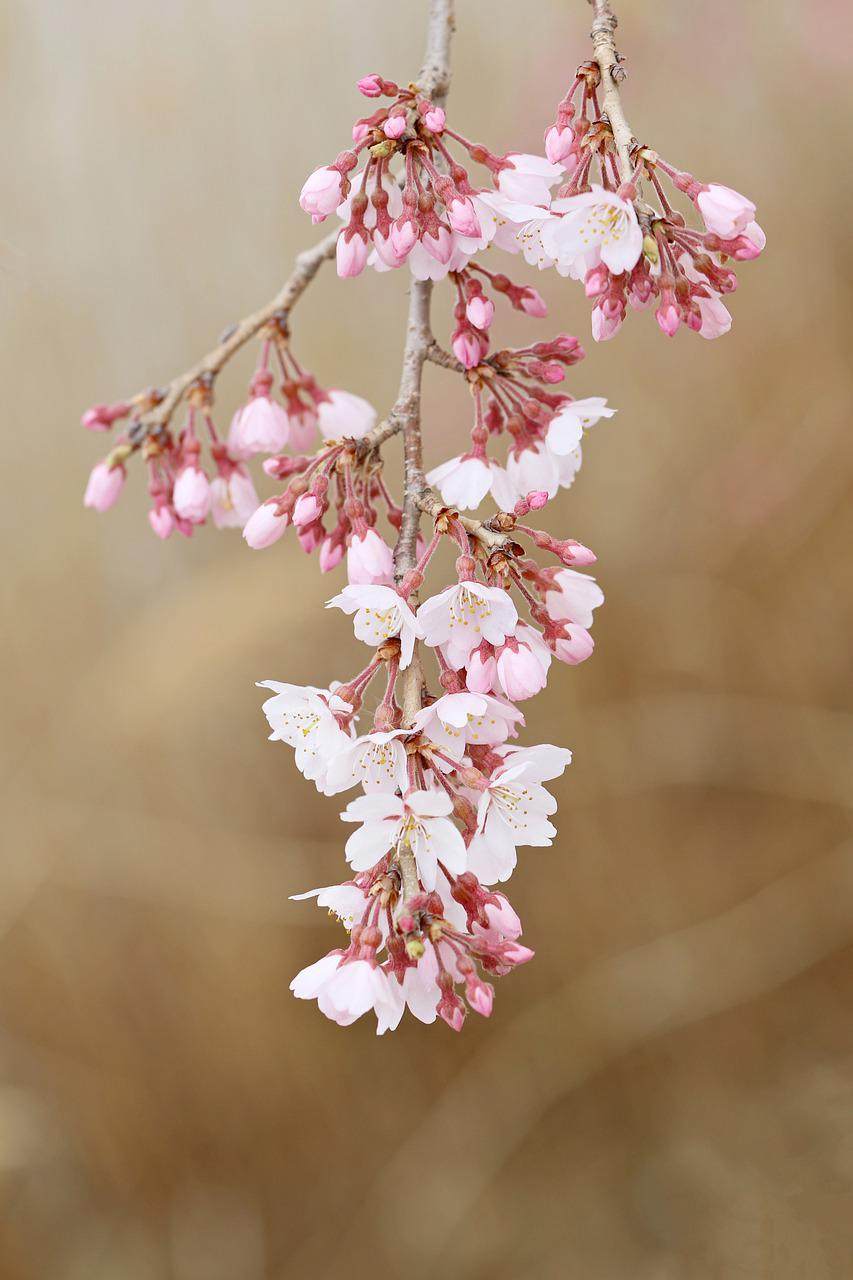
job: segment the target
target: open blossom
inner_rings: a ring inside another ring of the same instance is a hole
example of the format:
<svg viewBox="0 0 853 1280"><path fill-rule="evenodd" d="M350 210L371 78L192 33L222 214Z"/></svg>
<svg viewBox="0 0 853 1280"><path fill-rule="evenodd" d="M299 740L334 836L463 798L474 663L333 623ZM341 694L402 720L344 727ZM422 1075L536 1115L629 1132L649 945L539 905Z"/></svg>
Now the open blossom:
<svg viewBox="0 0 853 1280"><path fill-rule="evenodd" d="M384 970L366 959L347 959L340 953L333 952L297 973L289 988L298 999L316 999L321 1010L328 1018L342 1026L349 1026L372 1008L379 1016L386 1005L391 1005L390 980ZM393 1012L389 1007L388 1016Z"/></svg>
<svg viewBox="0 0 853 1280"><path fill-rule="evenodd" d="M270 739L283 741L294 749L297 768L322 791L327 768L331 759L351 743L351 738L341 727L335 713L345 714L352 709L329 691L308 686L297 686L272 680L259 681L257 686L271 690L274 696L264 702L262 708L271 729Z"/></svg>
<svg viewBox="0 0 853 1280"><path fill-rule="evenodd" d="M523 153L512 153L505 157L508 164L499 171L496 184L500 193L511 200L534 205L546 205L550 199L550 189L559 179L563 172L562 167L541 156Z"/></svg>
<svg viewBox="0 0 853 1280"><path fill-rule="evenodd" d="M495 771L482 793L479 803L477 835L469 848L469 867L484 884L504 881L510 876L516 862L516 850L519 845L542 847L552 843L556 830L550 820L557 807L556 800L541 784L560 776L571 760L571 751L547 745L508 751L504 765Z"/></svg>
<svg viewBox="0 0 853 1280"><path fill-rule="evenodd" d="M438 488L444 501L449 505L461 510L476 509L482 502L491 485L492 469L485 458L469 454L456 457L438 466L427 474L427 481Z"/></svg>
<svg viewBox="0 0 853 1280"><path fill-rule="evenodd" d="M604 594L594 577L568 568L563 568L554 572L549 586L545 594L545 606L550 617L556 621L565 620L589 629L593 622L593 611L604 602Z"/></svg>
<svg viewBox="0 0 853 1280"><path fill-rule="evenodd" d="M591 191L552 201L550 213L561 215L547 220L542 229L541 238L546 253L556 262L558 269L570 272L580 260L590 267L600 260L615 274L630 270L637 262L642 251L643 235L633 204L614 193L594 184Z"/></svg>
<svg viewBox="0 0 853 1280"><path fill-rule="evenodd" d="M415 639L422 635L421 627L409 606L393 587L381 585L351 585L327 602L327 607L338 607L348 614L354 614L354 632L357 638L374 647L395 636L400 637L400 668L405 669L412 660Z"/></svg>
<svg viewBox="0 0 853 1280"><path fill-rule="evenodd" d="M410 734L411 730L402 729L372 733L351 739L338 748L326 763L323 792L329 795L336 794L361 784L366 792L394 792L407 786L406 751L402 740Z"/></svg>
<svg viewBox="0 0 853 1280"><path fill-rule="evenodd" d="M360 439L370 431L376 423L377 417L375 409L364 399L350 392L334 389L327 392L327 398L320 401L317 406L317 421L320 431L324 438L331 439L346 437Z"/></svg>
<svg viewBox="0 0 853 1280"><path fill-rule="evenodd" d="M235 457L246 458L259 453L273 454L282 450L287 443L289 435L289 422L287 412L268 395L256 395L235 413L231 423L228 439L229 449Z"/></svg>
<svg viewBox="0 0 853 1280"><path fill-rule="evenodd" d="M466 851L462 835L450 819L453 809L453 802L445 791L411 791L403 797L378 794L365 795L351 802L341 816L344 821L362 824L347 840L345 852L347 860L356 871L368 870L389 852L407 848L414 855L420 880L426 890L435 889L439 858L451 872L458 873L465 869Z"/></svg>
<svg viewBox="0 0 853 1280"><path fill-rule="evenodd" d="M493 745L504 742L516 732L515 726L524 721L522 713L509 703L488 695L465 691L445 695L416 714L413 727L426 734L434 744L455 758L461 758L469 744Z"/></svg>
<svg viewBox="0 0 853 1280"><path fill-rule="evenodd" d="M443 646L449 664L456 669L464 666L472 650L484 639L491 644L501 644L514 629L518 620L517 610L510 596L502 588L490 587L473 580L464 580L424 602L418 609L417 618L426 644L432 647Z"/></svg>
<svg viewBox="0 0 853 1280"><path fill-rule="evenodd" d="M259 506L259 499L252 480L248 473L239 468L234 470L227 478L222 475L215 477L210 483L211 515L217 528L233 527L243 527Z"/></svg>
<svg viewBox="0 0 853 1280"><path fill-rule="evenodd" d="M584 430L594 425L602 418L610 418L616 413L615 409L608 407L605 399L601 397L590 397L585 399L575 400L562 406L549 425L546 438L548 448L552 453L562 456L573 452L581 442Z"/></svg>

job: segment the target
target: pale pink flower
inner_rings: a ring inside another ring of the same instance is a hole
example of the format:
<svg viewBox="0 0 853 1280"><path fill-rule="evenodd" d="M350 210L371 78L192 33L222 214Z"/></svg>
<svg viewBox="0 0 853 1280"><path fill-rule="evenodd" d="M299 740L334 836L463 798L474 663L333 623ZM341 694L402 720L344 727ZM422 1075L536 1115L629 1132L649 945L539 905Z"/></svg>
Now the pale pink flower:
<svg viewBox="0 0 853 1280"><path fill-rule="evenodd" d="M314 171L305 182L300 193L299 204L305 212L322 219L335 211L342 199L342 179L339 171L329 166L325 166Z"/></svg>
<svg viewBox="0 0 853 1280"><path fill-rule="evenodd" d="M234 469L227 478L221 475L215 477L210 485L211 513L214 524L217 528L234 527L242 528L259 506L259 499L252 480L248 473L240 469Z"/></svg>
<svg viewBox="0 0 853 1280"><path fill-rule="evenodd" d="M572 624L568 629L568 635L555 637L550 644L555 655L559 660L571 665L578 665L592 655L594 647L594 641L588 630L578 624Z"/></svg>
<svg viewBox="0 0 853 1280"><path fill-rule="evenodd" d="M481 234L482 229L473 205L468 197L460 197L451 200L447 208L447 215L452 229L461 236L467 238L478 238Z"/></svg>
<svg viewBox="0 0 853 1280"><path fill-rule="evenodd" d="M497 678L501 689L505 696L512 701L521 701L533 696L544 688L547 680L547 670L532 647L525 643L520 643L512 636L497 652L496 663Z"/></svg>
<svg viewBox="0 0 853 1280"><path fill-rule="evenodd" d="M594 184L591 191L553 201L550 210L563 216L549 219L542 229L542 245L558 266L573 267L579 257L592 267L600 259L615 275L634 268L642 253L643 235L633 204L614 193Z"/></svg>
<svg viewBox="0 0 853 1280"><path fill-rule="evenodd" d="M568 568L562 568L555 573L551 584L545 594L545 606L550 617L555 621L568 621L587 628L593 624L593 611L604 602L604 594L594 577Z"/></svg>
<svg viewBox="0 0 853 1280"><path fill-rule="evenodd" d="M695 202L708 231L725 240L733 239L740 235L754 219L756 211L754 203L736 191L722 184L711 183L700 190L695 198Z"/></svg>
<svg viewBox="0 0 853 1280"><path fill-rule="evenodd" d="M501 194L514 201L536 205L547 205L550 199L550 188L561 177L563 170L558 164L554 164L544 157L525 153L510 153L505 158L509 165L501 169L497 177L496 184Z"/></svg>
<svg viewBox="0 0 853 1280"><path fill-rule="evenodd" d="M508 635L513 633L518 621L517 610L510 596L502 588L490 587L473 580L464 580L424 602L418 610L417 620L426 644L432 647L442 646L451 666L457 670L464 666L473 649L484 639L494 645L502 644Z"/></svg>
<svg viewBox="0 0 853 1280"><path fill-rule="evenodd" d="M486 458L470 454L465 454L449 460L430 471L426 477L427 481L438 488L445 503L460 510L473 509L479 507L491 485L492 477L491 468Z"/></svg>
<svg viewBox="0 0 853 1280"><path fill-rule="evenodd" d="M274 696L264 702L262 708L271 729L270 739L283 741L294 749L297 768L308 780L313 781L320 791L324 790L326 770L331 759L351 742L351 738L340 726L334 712L347 713L351 708L330 691L306 686L298 686L271 680L259 681L257 686L271 690Z"/></svg>
<svg viewBox="0 0 853 1280"><path fill-rule="evenodd" d="M346 859L356 871L368 870L390 851L410 850L416 860L419 877L427 891L435 888L439 859L455 874L465 871L466 849L461 833L450 819L453 811L453 803L447 792L435 790L412 791L404 797L378 794L363 796L350 803L341 815L342 821L363 824L348 839L345 850Z"/></svg>
<svg viewBox="0 0 853 1280"><path fill-rule="evenodd" d="M354 632L357 638L374 647L378 647L391 637L400 636L400 670L405 669L411 663L415 640L423 635L420 623L403 598L392 586L361 584L347 586L337 595L327 602L326 607L337 607L346 613L354 616Z"/></svg>
<svg viewBox="0 0 853 1280"><path fill-rule="evenodd" d="M291 408L287 412L289 431L289 444L295 453L304 453L310 450L315 442L317 430L317 413L312 409L303 407L297 411Z"/></svg>
<svg viewBox="0 0 853 1280"><path fill-rule="evenodd" d="M483 642L469 654L466 666L466 686L469 691L480 694L488 694L497 687L497 672L494 648L486 642Z"/></svg>
<svg viewBox="0 0 853 1280"><path fill-rule="evenodd" d="M446 694L416 714L412 725L439 748L455 759L461 759L469 743L493 745L504 742L516 733L516 725L524 722L523 714L516 708L486 693L461 692Z"/></svg>
<svg viewBox="0 0 853 1280"><path fill-rule="evenodd" d="M173 505L177 514L194 524L202 523L210 511L211 499L210 483L203 470L194 465L187 465L179 474L175 482L173 492Z"/></svg>
<svg viewBox="0 0 853 1280"><path fill-rule="evenodd" d="M514 503L530 492L545 492L550 500L555 496L560 486L560 473L557 460L544 443L539 442L518 452L511 450L505 469L497 465L492 465L492 493L496 502L502 510L512 511Z"/></svg>
<svg viewBox="0 0 853 1280"><path fill-rule="evenodd" d="M329 536L321 544L319 556L319 565L321 572L326 573L332 571L342 560L344 553L344 545L342 541Z"/></svg>
<svg viewBox="0 0 853 1280"><path fill-rule="evenodd" d="M349 740L335 751L327 762L322 789L326 795L334 795L360 784L367 793L405 790L407 783L407 755L401 739L409 735L411 730L401 729L364 735Z"/></svg>
<svg viewBox="0 0 853 1280"><path fill-rule="evenodd" d="M259 506L253 514L247 521L243 529L243 537L251 549L263 549L275 543L283 534L288 522L287 516L277 514L277 503L274 499Z"/></svg>
<svg viewBox="0 0 853 1280"><path fill-rule="evenodd" d="M546 745L539 747L507 750L506 763L494 771L480 799L478 810L478 831L468 850L468 868L485 884L505 881L511 874L516 862L516 847L520 845L543 847L551 844L557 831L549 820L558 804L541 783L560 776L571 760L571 751Z"/></svg>
<svg viewBox="0 0 853 1280"><path fill-rule="evenodd" d="M553 453L561 457L574 451L581 442L584 430L594 425L602 418L610 418L616 413L615 409L608 407L605 399L601 397L589 397L564 404L551 421L546 436L548 449Z"/></svg>
<svg viewBox="0 0 853 1280"><path fill-rule="evenodd" d="M367 585L374 584L392 586L394 576L394 566L393 553L381 536L372 529L368 529L362 534L355 534L350 538L347 550L347 571L349 583L353 585Z"/></svg>
<svg viewBox="0 0 853 1280"><path fill-rule="evenodd" d="M258 395L250 399L232 418L228 438L229 451L237 458L246 458L259 453L275 454L281 451L289 440L289 420L286 411L268 395Z"/></svg>
<svg viewBox="0 0 853 1280"><path fill-rule="evenodd" d="M368 433L376 423L377 417L375 409L364 399L352 393L337 389L327 391L327 398L320 401L317 407L318 423L321 434L325 439L348 438L360 439Z"/></svg>
<svg viewBox="0 0 853 1280"><path fill-rule="evenodd" d="M341 884L315 889L301 893L289 895L290 901L299 901L316 899L317 905L330 911L348 930L360 921L371 900L366 895L363 889L352 880ZM381 915L378 923L384 934L384 922Z"/></svg>
<svg viewBox="0 0 853 1280"><path fill-rule="evenodd" d="M114 505L120 495L125 482L126 476L123 466L110 467L107 462L99 462L91 471L84 494L84 506L103 513Z"/></svg>

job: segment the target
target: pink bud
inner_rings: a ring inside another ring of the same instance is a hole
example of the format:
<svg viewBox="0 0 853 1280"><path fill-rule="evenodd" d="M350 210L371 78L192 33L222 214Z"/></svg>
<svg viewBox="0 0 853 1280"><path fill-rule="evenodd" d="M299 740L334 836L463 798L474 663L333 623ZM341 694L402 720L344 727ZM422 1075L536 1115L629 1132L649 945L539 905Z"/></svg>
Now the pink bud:
<svg viewBox="0 0 853 1280"><path fill-rule="evenodd" d="M674 336L680 325L680 314L678 306L673 302L662 302L655 312L657 321L662 332L667 336Z"/></svg>
<svg viewBox="0 0 853 1280"><path fill-rule="evenodd" d="M344 544L327 536L321 546L319 556L319 565L321 572L325 573L331 571L341 562L344 552Z"/></svg>
<svg viewBox="0 0 853 1280"><path fill-rule="evenodd" d="M417 230L416 225L411 219L400 219L392 225L390 233L390 242L394 253L400 262L404 261L408 256L417 240Z"/></svg>
<svg viewBox="0 0 853 1280"><path fill-rule="evenodd" d="M534 287L526 286L519 296L520 309L534 318L543 318L547 316L547 305L541 294Z"/></svg>
<svg viewBox="0 0 853 1280"><path fill-rule="evenodd" d="M480 1015L486 1017L491 1015L493 1007L494 989L488 984L473 976L466 986L466 997L471 1008Z"/></svg>
<svg viewBox="0 0 853 1280"><path fill-rule="evenodd" d="M446 265L450 260L453 250L453 243L450 230L445 224L440 223L436 235L426 234L422 237L422 243L427 252L442 265Z"/></svg>
<svg viewBox="0 0 853 1280"><path fill-rule="evenodd" d="M374 73L360 79L357 83L357 87L360 93L367 98L375 98L381 96L382 92L382 79L379 75Z"/></svg>
<svg viewBox="0 0 853 1280"><path fill-rule="evenodd" d="M305 212L321 218L333 213L342 200L342 180L340 172L331 166L325 166L314 171L304 183L299 199L300 205Z"/></svg>
<svg viewBox="0 0 853 1280"><path fill-rule="evenodd" d="M491 928L498 931L506 937L515 940L522 932L522 925L519 917L504 894L496 893L498 903L486 903L485 912Z"/></svg>
<svg viewBox="0 0 853 1280"><path fill-rule="evenodd" d="M156 536L164 540L170 536L175 526L174 518L168 506L153 507L148 513L149 523Z"/></svg>
<svg viewBox="0 0 853 1280"><path fill-rule="evenodd" d="M548 491L543 490L531 492L527 494L527 501L531 510L540 510L546 505L549 499Z"/></svg>
<svg viewBox="0 0 853 1280"><path fill-rule="evenodd" d="M568 539L559 544L559 558L569 567L586 566L596 563L597 557L589 548L572 539Z"/></svg>
<svg viewBox="0 0 853 1280"><path fill-rule="evenodd" d="M195 465L187 465L180 473L175 482L173 492L173 505L177 515L194 524L203 523L209 511L211 502L210 484L204 472Z"/></svg>
<svg viewBox="0 0 853 1280"><path fill-rule="evenodd" d="M406 119L404 114L397 114L389 117L385 122L383 126L383 132L388 139L395 140L401 137L406 129Z"/></svg>
<svg viewBox="0 0 853 1280"><path fill-rule="evenodd" d="M469 300L466 307L466 317L475 328L486 331L492 323L495 310L493 302L489 299L481 295L476 295Z"/></svg>
<svg viewBox="0 0 853 1280"><path fill-rule="evenodd" d="M126 476L123 466L110 467L107 462L100 462L91 470L84 495L84 506L103 513L115 504L123 488Z"/></svg>
<svg viewBox="0 0 853 1280"><path fill-rule="evenodd" d="M243 536L249 546L253 549L263 549L275 543L283 534L287 524L287 517L278 515L276 511L276 500L261 504L246 523L243 529Z"/></svg>
<svg viewBox="0 0 853 1280"><path fill-rule="evenodd" d="M469 330L461 330L456 333L452 340L452 349L456 357L466 369L475 368L481 361L481 346L475 335Z"/></svg>
<svg viewBox="0 0 853 1280"><path fill-rule="evenodd" d="M363 122L356 122L352 128L352 137L353 143L357 145L363 141L368 135L370 131L369 126Z"/></svg>
<svg viewBox="0 0 853 1280"><path fill-rule="evenodd" d="M441 133L445 127L446 121L446 113L441 107L431 107L423 116L423 123L427 129L434 133Z"/></svg>
<svg viewBox="0 0 853 1280"><path fill-rule="evenodd" d="M448 218L453 230L463 237L477 238L482 235L482 228L472 203L468 198L457 197L453 199L447 207Z"/></svg>
<svg viewBox="0 0 853 1280"><path fill-rule="evenodd" d="M483 694L491 692L495 684L496 674L496 663L493 647L484 640L471 654L468 660L466 675L466 687L470 692Z"/></svg>
<svg viewBox="0 0 853 1280"><path fill-rule="evenodd" d="M594 641L588 630L573 623L565 634L554 639L552 647L556 657L560 660L570 665L577 665L584 661L592 654L594 647Z"/></svg>
<svg viewBox="0 0 853 1280"><path fill-rule="evenodd" d="M699 190L695 198L695 202L708 230L724 239L734 239L753 221L756 210L754 203L736 191L724 185L713 183Z"/></svg>
<svg viewBox="0 0 853 1280"><path fill-rule="evenodd" d="M511 964L515 966L528 962L534 957L535 952L529 948L517 942L512 942L503 950L503 958Z"/></svg>
<svg viewBox="0 0 853 1280"><path fill-rule="evenodd" d="M547 671L538 657L528 645L511 640L498 651L497 662L497 677L501 690L510 701L524 700L533 696L544 688L547 680Z"/></svg>
<svg viewBox="0 0 853 1280"><path fill-rule="evenodd" d="M347 568L349 583L353 585L389 585L393 583L394 564L392 551L378 533L372 529L367 529L362 535L356 534L350 538L347 553Z"/></svg>
<svg viewBox="0 0 853 1280"><path fill-rule="evenodd" d="M555 165L563 165L566 160L573 152L575 148L575 136L571 126L560 128L552 125L545 133L545 151L548 161Z"/></svg>
<svg viewBox="0 0 853 1280"><path fill-rule="evenodd" d="M320 514L320 506L315 495L311 493L305 493L298 498L293 511L293 524L298 528L308 525L315 521Z"/></svg>
<svg viewBox="0 0 853 1280"><path fill-rule="evenodd" d="M337 275L342 278L351 278L357 276L363 271L367 261L368 253L368 245L366 237L358 234L348 237L345 229L340 234L337 241L336 252Z"/></svg>

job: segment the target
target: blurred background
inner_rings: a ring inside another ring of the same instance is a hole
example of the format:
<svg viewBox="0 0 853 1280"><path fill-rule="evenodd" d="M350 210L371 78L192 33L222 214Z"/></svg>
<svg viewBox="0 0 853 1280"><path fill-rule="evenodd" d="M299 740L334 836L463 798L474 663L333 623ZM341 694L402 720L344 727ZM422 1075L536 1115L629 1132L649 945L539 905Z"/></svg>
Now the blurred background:
<svg viewBox="0 0 853 1280"><path fill-rule="evenodd" d="M100 518L80 505L86 474L105 442L77 428L82 408L168 379L209 348L225 325L270 298L313 231L295 203L304 175L339 151L362 104L352 84L372 69L404 81L417 73L424 36L421 4L196 0L5 0L0 6L0 360L5 446L2 664L4 849L0 866L0 1269L3 1280L270 1280L340 1276L520 1280L702 1280L849 1276L853 1254L853 847L850 834L851 451L849 166L837 162L848 97L846 5L802 0L619 2L628 114L636 133L677 164L751 194L769 238L765 258L741 269L732 334L715 343L660 336L651 316L632 316L615 342L589 350L568 384L576 395L605 394L621 412L592 433L576 487L556 505L549 524L596 548L606 598L592 662L553 673L548 694L530 707L528 740L570 744L576 761L560 784L560 841L524 854L511 890L537 961L501 982L491 1022L470 1017L463 1035L410 1023L378 1042L366 1020L345 1033L287 992L291 974L339 942L335 924L287 895L342 877L340 807L300 781L288 750L267 743L256 678L323 684L348 675L361 655L346 624L321 610L331 587L289 541L258 555L227 531L159 544L149 533L142 475L133 471L118 509ZM497 149L535 150L576 63L588 56L586 3L459 0L452 120ZM296 313L295 352L320 378L388 406L397 385L405 275L336 284L328 268ZM428 463L444 458L468 426L468 398L449 374L427 370ZM566 329L588 339L589 309L578 287L551 274L537 279L553 309L536 336ZM221 383L219 416L224 423L245 392L253 351ZM437 290L436 332L447 340L446 290ZM531 334L511 316L504 341Z"/></svg>

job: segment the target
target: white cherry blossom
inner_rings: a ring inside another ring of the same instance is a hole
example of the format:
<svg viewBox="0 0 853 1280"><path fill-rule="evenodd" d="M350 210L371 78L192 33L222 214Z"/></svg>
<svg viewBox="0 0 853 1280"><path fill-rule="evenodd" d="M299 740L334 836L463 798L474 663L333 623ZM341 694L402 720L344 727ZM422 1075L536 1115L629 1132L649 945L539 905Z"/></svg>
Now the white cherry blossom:
<svg viewBox="0 0 853 1280"><path fill-rule="evenodd" d="M502 743L515 734L516 726L524 723L523 714L511 704L487 694L476 694L465 691L445 695L415 715L414 727L426 735L431 742L455 759L461 759L469 743L492 745Z"/></svg>
<svg viewBox="0 0 853 1280"><path fill-rule="evenodd" d="M518 619L517 610L510 596L502 588L490 587L473 580L464 580L424 602L418 610L417 618L425 644L432 647L443 646L449 664L457 670L464 666L472 650L484 640L492 644L502 644L508 634L512 634Z"/></svg>
<svg viewBox="0 0 853 1280"><path fill-rule="evenodd" d="M604 602L604 593L594 577L568 568L561 568L554 576L552 585L545 593L545 606L550 617L556 621L569 621L585 628L591 627L593 620L593 610Z"/></svg>
<svg viewBox="0 0 853 1280"><path fill-rule="evenodd" d="M505 764L494 772L479 800L477 833L468 850L469 869L485 884L505 881L511 874L516 862L516 848L520 845L543 847L551 844L557 830L548 819L556 811L557 802L541 784L560 775L571 760L571 752L545 744L539 747L507 750Z"/></svg>
<svg viewBox="0 0 853 1280"><path fill-rule="evenodd" d="M491 467L487 458L466 454L451 459L430 471L426 477L427 481L439 489L443 501L454 508L463 510L476 509L480 505L491 485L492 475Z"/></svg>
<svg viewBox="0 0 853 1280"><path fill-rule="evenodd" d="M283 741L295 749L295 764L307 779L315 782L318 790L323 791L325 783L325 773L330 760L351 741L350 736L341 728L334 712L347 714L352 708L328 690L293 685L272 680L258 682L258 687L272 690L274 695L263 703L262 708L271 729L270 739Z"/></svg>
<svg viewBox="0 0 853 1280"><path fill-rule="evenodd" d="M401 729L383 732L376 732L347 740L326 763L322 789L326 795L335 795L361 783L366 792L393 792L407 786L406 752L401 739L409 735L412 730Z"/></svg>
<svg viewBox="0 0 853 1280"><path fill-rule="evenodd" d="M415 858L420 879L426 890L435 888L439 858L453 874L465 871L466 852L461 833L450 819L453 809L452 801L445 791L413 791L405 797L385 795L365 795L350 803L341 815L343 821L363 824L348 839L345 849L346 860L358 871L370 869L391 850L410 849Z"/></svg>
<svg viewBox="0 0 853 1280"><path fill-rule="evenodd" d="M615 409L608 407L605 399L601 397L590 397L583 399L575 400L565 405L557 412L549 425L546 438L548 448L553 455L564 456L573 452L580 444L585 430L594 425L602 418L610 418L616 413Z"/></svg>
<svg viewBox="0 0 853 1280"><path fill-rule="evenodd" d="M602 261L615 275L634 268L642 252L643 234L633 204L601 186L593 185L591 191L551 202L551 212L561 214L561 218L548 220L542 229L542 242L545 252L559 265L574 264L579 257L585 258L587 267Z"/></svg>
<svg viewBox="0 0 853 1280"><path fill-rule="evenodd" d="M346 587L337 595L327 602L327 607L336 607L354 616L354 632L357 638L372 646L377 647L394 636L399 636L401 644L400 668L405 669L411 661L416 638L421 638L423 634L421 627L415 615L405 601L393 587L377 584L354 584Z"/></svg>

